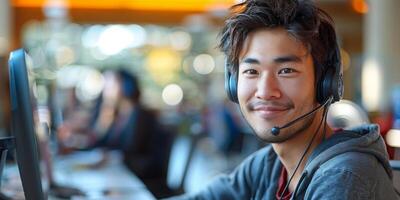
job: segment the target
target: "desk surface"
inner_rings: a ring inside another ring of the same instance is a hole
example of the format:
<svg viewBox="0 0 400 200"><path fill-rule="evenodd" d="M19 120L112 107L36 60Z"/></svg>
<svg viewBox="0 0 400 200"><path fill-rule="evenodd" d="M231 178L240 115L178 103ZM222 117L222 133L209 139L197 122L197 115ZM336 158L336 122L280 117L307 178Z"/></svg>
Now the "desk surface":
<svg viewBox="0 0 400 200"><path fill-rule="evenodd" d="M93 163L97 163L102 157L102 153L98 151L91 151L87 152L79 152L69 155L61 157L58 157L54 167L54 172L56 183L72 186L80 189L85 192L87 196L79 199L97 199L101 198L114 199L141 199L145 200L150 199L155 199L142 182L121 163L121 155L116 152L110 152L107 157L108 157L105 163L97 167L93 167Z"/></svg>
<svg viewBox="0 0 400 200"><path fill-rule="evenodd" d="M101 151L89 151L87 152L79 152L65 156L58 156L55 160L53 168L53 172L54 178L57 184L78 188L84 192L85 192L86 196L73 197L74 200L87 199L91 200L94 199L128 199L153 200L155 198L148 190L144 184L121 163L121 156L116 152L111 152L108 156L107 162L95 168L93 164L97 162L101 159L102 155ZM49 197L50 200L56 200L57 198L53 197Z"/></svg>

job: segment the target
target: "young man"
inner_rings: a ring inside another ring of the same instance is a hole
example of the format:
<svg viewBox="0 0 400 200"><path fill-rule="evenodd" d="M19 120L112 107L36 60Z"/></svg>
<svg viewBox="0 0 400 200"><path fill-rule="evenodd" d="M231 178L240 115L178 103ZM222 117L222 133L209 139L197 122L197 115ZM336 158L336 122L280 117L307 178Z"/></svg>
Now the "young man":
<svg viewBox="0 0 400 200"><path fill-rule="evenodd" d="M220 176L200 193L178 197L184 199L311 199L397 199L392 183L392 174L384 144L376 125L367 125L350 130L331 130L326 123L326 111L331 103L340 99L342 95L342 82L339 50L331 18L323 11L316 7L312 1L300 0L248 0L233 7L232 16L228 19L222 32L220 46L227 57L226 86L229 98L239 104L243 115L253 129L257 137L271 144L260 150L248 158L229 176Z"/></svg>

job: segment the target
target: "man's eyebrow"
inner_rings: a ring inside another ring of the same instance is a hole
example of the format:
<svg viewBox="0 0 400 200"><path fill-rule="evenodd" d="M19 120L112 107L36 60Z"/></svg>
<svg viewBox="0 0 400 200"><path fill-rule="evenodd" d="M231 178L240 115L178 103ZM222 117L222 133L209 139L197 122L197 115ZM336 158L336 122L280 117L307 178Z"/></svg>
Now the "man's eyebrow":
<svg viewBox="0 0 400 200"><path fill-rule="evenodd" d="M256 64L260 64L260 61L254 58L246 58L242 60L241 63Z"/></svg>
<svg viewBox="0 0 400 200"><path fill-rule="evenodd" d="M295 55L286 55L282 56L279 56L273 59L273 62L275 63L279 63L296 62L301 62L302 60L303 59L299 56ZM260 64L260 62L259 60L254 58L249 57L242 60L241 63L254 64Z"/></svg>
<svg viewBox="0 0 400 200"><path fill-rule="evenodd" d="M273 59L274 64L275 63L279 63L294 62L301 62L302 60L299 56L293 55L287 55L285 56L280 56Z"/></svg>

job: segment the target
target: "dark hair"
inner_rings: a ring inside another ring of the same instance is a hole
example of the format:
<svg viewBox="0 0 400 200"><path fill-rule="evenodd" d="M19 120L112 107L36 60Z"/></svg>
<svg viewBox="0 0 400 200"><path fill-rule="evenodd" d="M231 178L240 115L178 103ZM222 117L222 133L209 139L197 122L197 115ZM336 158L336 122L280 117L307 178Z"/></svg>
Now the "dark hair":
<svg viewBox="0 0 400 200"><path fill-rule="evenodd" d="M121 81L122 91L123 95L130 98L133 101L137 103L140 97L140 90L137 79L133 74L125 70L121 69L117 71L117 73Z"/></svg>
<svg viewBox="0 0 400 200"><path fill-rule="evenodd" d="M222 51L227 55L227 63L232 74L237 77L237 70L239 59L239 55L242 49L247 36L251 32L263 28L284 28L292 36L302 42L311 53L314 63L316 80L319 80L322 73L328 66L334 66L340 62L340 56L336 39L336 35L332 18L324 11L317 7L312 1L306 0L247 0L242 3L240 3L231 7L231 16L227 20L225 26L220 34L221 38L219 46Z"/></svg>

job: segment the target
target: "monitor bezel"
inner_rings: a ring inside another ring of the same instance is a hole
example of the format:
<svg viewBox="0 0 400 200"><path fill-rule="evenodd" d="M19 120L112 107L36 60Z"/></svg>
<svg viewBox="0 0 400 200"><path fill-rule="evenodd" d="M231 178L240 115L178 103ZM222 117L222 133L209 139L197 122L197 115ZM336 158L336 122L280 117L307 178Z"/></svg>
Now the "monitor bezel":
<svg viewBox="0 0 400 200"><path fill-rule="evenodd" d="M32 102L30 86L28 74L28 69L26 61L27 56L25 50L19 49L10 53L9 62L9 72L11 107L12 115L12 133L15 138L16 144L16 153L17 161L25 197L27 199L43 200L44 196L41 179L40 165L38 148L34 123Z"/></svg>

